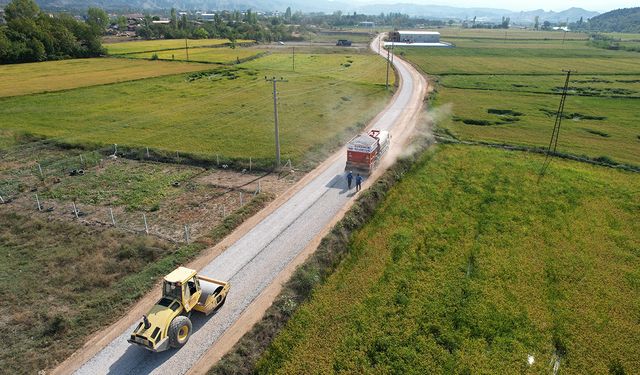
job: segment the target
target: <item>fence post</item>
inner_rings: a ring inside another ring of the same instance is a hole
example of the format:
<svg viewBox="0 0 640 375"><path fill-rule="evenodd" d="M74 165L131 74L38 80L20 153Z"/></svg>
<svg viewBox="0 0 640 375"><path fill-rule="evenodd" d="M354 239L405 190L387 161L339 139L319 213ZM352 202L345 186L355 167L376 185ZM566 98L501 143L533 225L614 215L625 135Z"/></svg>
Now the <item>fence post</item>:
<svg viewBox="0 0 640 375"><path fill-rule="evenodd" d="M219 154L216 154L216 163L219 167Z"/></svg>
<svg viewBox="0 0 640 375"><path fill-rule="evenodd" d="M190 239L189 236L189 229L188 225L184 225L184 231L185 241L188 245Z"/></svg>
<svg viewBox="0 0 640 375"><path fill-rule="evenodd" d="M113 226L116 226L116 222L114 216L112 208L109 208L110 214L111 219Z"/></svg>
<svg viewBox="0 0 640 375"><path fill-rule="evenodd" d="M85 167L85 165L84 160L82 154L78 155L80 156L81 165L84 169Z"/></svg>
<svg viewBox="0 0 640 375"><path fill-rule="evenodd" d="M177 152L176 150L177 162L180 163L180 158L178 150Z"/></svg>
<svg viewBox="0 0 640 375"><path fill-rule="evenodd" d="M145 228L145 232L148 236L149 233L147 221L146 215L147 214L143 213L143 217Z"/></svg>
<svg viewBox="0 0 640 375"><path fill-rule="evenodd" d="M253 170L252 169L252 159L250 156L249 165L249 171Z"/></svg>
<svg viewBox="0 0 640 375"><path fill-rule="evenodd" d="M43 171L41 167L40 163L37 163L37 164L41 178L44 179Z"/></svg>
<svg viewBox="0 0 640 375"><path fill-rule="evenodd" d="M242 208L243 204L243 193L241 190L239 194L240 200L240 205Z"/></svg>
<svg viewBox="0 0 640 375"><path fill-rule="evenodd" d="M35 195L37 203L38 211L42 211L42 209L39 199L37 192Z"/></svg>
<svg viewBox="0 0 640 375"><path fill-rule="evenodd" d="M73 201L73 211L76 218L79 218L77 207L75 201Z"/></svg>
<svg viewBox="0 0 640 375"><path fill-rule="evenodd" d="M146 147L146 154L147 158L150 158L149 149L150 148Z"/></svg>
<svg viewBox="0 0 640 375"><path fill-rule="evenodd" d="M116 155L117 153L117 144L114 144L114 154L112 155Z"/></svg>

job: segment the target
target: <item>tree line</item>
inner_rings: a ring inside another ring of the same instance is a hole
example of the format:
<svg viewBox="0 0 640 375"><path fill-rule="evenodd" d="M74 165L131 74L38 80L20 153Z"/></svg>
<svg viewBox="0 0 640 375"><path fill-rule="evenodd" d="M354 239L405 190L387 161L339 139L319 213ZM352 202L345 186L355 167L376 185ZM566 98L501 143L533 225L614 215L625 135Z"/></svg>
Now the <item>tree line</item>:
<svg viewBox="0 0 640 375"><path fill-rule="evenodd" d="M105 12L100 9L94 8L89 9L87 22L82 22L66 14L53 15L42 12L36 3L32 0L13 0L4 8L6 25L0 27L0 63L19 63L99 56L104 53L100 38L109 19Z"/></svg>
<svg viewBox="0 0 640 375"><path fill-rule="evenodd" d="M376 15L352 14L337 11L332 14L292 12L290 6L283 14L271 15L260 14L250 9L243 12L239 11L220 11L215 13L211 19L203 19L183 14L178 16L175 9L171 9L168 23L153 23L160 17L145 16L136 32L137 36L146 39L168 39L191 38L195 39L214 38L227 38L233 42L237 39L247 39L262 42L298 40L303 40L305 33L313 33L318 27L325 28L357 27L360 22L368 21L378 25L391 25L396 28L401 27L432 26L445 26L444 21L410 17L406 14L394 13Z"/></svg>

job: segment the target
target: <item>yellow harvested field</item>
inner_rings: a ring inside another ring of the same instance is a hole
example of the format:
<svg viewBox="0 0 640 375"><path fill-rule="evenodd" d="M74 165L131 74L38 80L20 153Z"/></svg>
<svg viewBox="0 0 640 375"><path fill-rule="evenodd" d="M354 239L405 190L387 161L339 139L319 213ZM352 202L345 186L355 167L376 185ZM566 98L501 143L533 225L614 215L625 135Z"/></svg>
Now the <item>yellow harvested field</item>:
<svg viewBox="0 0 640 375"><path fill-rule="evenodd" d="M103 45L111 55L148 52L185 48L185 39L164 39L162 40L149 40L125 42L113 43L108 43ZM227 39L190 39L187 42L189 48L202 47L218 46L231 42ZM236 44L253 43L253 40L236 40Z"/></svg>
<svg viewBox="0 0 640 375"><path fill-rule="evenodd" d="M134 54L127 55L127 57L149 59L155 54L159 59L166 60L173 60L214 63L229 64L252 57L265 52L250 48L194 48L188 50L188 60L185 49L175 50L167 50L163 51Z"/></svg>
<svg viewBox="0 0 640 375"><path fill-rule="evenodd" d="M106 58L95 58L93 59L79 59L22 64L6 65L0 69L0 97L15 96L28 94L63 90L96 85L127 81L139 79L211 69L207 65L191 63L170 62Z"/></svg>

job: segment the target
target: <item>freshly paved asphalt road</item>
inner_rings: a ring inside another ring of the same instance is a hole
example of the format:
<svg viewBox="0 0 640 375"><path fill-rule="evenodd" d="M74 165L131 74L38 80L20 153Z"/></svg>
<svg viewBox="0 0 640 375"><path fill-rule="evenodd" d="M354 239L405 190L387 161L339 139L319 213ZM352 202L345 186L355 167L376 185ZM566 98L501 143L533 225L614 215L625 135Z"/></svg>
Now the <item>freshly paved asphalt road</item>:
<svg viewBox="0 0 640 375"><path fill-rule="evenodd" d="M225 305L214 315L207 317L197 314L192 315L194 331L188 343L179 350L170 350L159 353L152 353L142 348L129 344L126 340L135 325L130 327L79 368L76 374L185 374L207 350L239 317L252 302L274 279L332 220L354 196L354 189L348 192L344 175L346 153L343 148L342 155L329 165L323 165L324 169L309 183L199 272L204 275L218 279L229 280L232 286ZM373 128L390 130L393 137L391 148L411 127L406 126L420 108L425 91L425 81L418 72L399 58L395 58L394 65L400 77L400 86L392 104L375 121ZM378 39L370 45L378 53ZM386 50L381 53L386 56Z"/></svg>

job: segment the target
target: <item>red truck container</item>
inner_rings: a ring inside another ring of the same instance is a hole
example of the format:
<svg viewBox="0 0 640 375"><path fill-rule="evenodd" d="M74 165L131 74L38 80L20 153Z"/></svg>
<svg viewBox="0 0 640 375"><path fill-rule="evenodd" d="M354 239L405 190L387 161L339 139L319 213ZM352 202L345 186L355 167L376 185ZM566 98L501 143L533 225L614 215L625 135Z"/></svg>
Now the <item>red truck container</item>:
<svg viewBox="0 0 640 375"><path fill-rule="evenodd" d="M361 134L350 140L347 146L347 158L346 169L355 169L369 172L376 166L380 159L389 148L390 140L390 135L388 131L382 131L374 129L365 134Z"/></svg>

